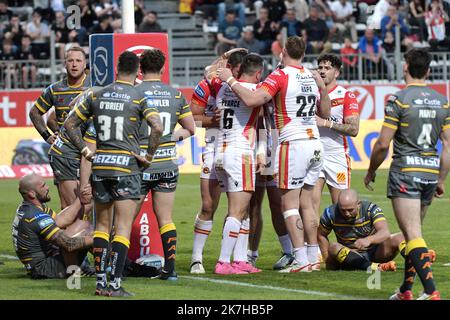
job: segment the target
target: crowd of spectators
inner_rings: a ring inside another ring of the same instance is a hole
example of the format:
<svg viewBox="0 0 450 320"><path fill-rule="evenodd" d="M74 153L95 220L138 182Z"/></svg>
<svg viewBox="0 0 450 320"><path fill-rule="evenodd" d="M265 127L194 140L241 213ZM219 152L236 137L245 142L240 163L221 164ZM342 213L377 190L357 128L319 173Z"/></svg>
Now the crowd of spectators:
<svg viewBox="0 0 450 320"><path fill-rule="evenodd" d="M375 73L389 70L388 56L394 52L396 33L400 34L401 50L405 51L415 45L428 46L433 51L450 51L450 0L302 0L179 0L180 12L199 13L203 15L204 25L217 25L216 50L220 54L236 46L245 47L257 53L279 57L283 36L300 35L307 41L307 54L322 54L333 50L345 55L361 53L365 54L364 66ZM89 34L122 32L120 0L23 0L14 1L0 0L0 75L3 81L6 76L13 85L24 87L35 87L37 66L40 60L48 60L50 56L50 39L51 29L55 32L56 59L62 59L69 46L76 44L87 49ZM158 22L158 13L152 10L151 0L135 0L135 14L136 32L165 32ZM71 16L67 9L71 4L80 7L81 25L74 29L69 28L67 23ZM357 57L345 56L343 69L353 73L358 65ZM7 60L26 60L19 69Z"/></svg>

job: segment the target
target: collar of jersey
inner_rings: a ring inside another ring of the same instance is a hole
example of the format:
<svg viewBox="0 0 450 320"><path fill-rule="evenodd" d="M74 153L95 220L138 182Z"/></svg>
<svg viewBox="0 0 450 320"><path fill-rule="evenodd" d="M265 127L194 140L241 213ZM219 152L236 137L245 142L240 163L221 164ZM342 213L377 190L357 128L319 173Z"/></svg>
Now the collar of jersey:
<svg viewBox="0 0 450 320"><path fill-rule="evenodd" d="M77 88L81 87L85 80L87 76L85 72L82 80L78 85L73 86L69 85L68 77L67 79L67 83L69 88Z"/></svg>
<svg viewBox="0 0 450 320"><path fill-rule="evenodd" d="M426 84L424 83L411 83L409 84L405 87L416 86L426 86Z"/></svg>
<svg viewBox="0 0 450 320"><path fill-rule="evenodd" d="M304 68L303 66L289 65L286 67L291 67L301 70L305 69Z"/></svg>
<svg viewBox="0 0 450 320"><path fill-rule="evenodd" d="M147 80L143 80L143 82L159 82L162 80L158 79L145 79Z"/></svg>
<svg viewBox="0 0 450 320"><path fill-rule="evenodd" d="M338 86L337 83L332 89L328 91L328 94L332 93Z"/></svg>
<svg viewBox="0 0 450 320"><path fill-rule="evenodd" d="M133 86L134 86L133 83L121 80L117 80L114 82L118 83L127 84Z"/></svg>

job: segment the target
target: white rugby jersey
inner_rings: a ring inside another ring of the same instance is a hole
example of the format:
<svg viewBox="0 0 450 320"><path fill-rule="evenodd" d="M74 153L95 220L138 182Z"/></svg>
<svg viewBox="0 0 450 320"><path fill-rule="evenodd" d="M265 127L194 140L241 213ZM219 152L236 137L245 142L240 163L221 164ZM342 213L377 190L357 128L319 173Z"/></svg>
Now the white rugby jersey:
<svg viewBox="0 0 450 320"><path fill-rule="evenodd" d="M355 94L341 86L337 85L328 92L331 102L331 113L328 119L339 124L343 124L346 117L355 115L359 115L359 106ZM324 127L320 127L319 130L325 154L335 154L344 152L348 153L348 145L346 136L332 129Z"/></svg>
<svg viewBox="0 0 450 320"><path fill-rule="evenodd" d="M228 84L217 79L213 80L213 89L217 92L216 99L216 106L221 112L221 116L218 137L218 147L226 148L228 146L245 149L249 149L253 150L255 148L256 132L258 117L260 111L260 107L251 108L244 104L231 89ZM255 91L257 87L257 84L239 81L241 85L248 89Z"/></svg>
<svg viewBox="0 0 450 320"><path fill-rule="evenodd" d="M311 71L301 66L287 66L282 69L278 69L272 72L265 80L262 85L274 99L275 105L275 110L274 114L276 127L279 131L279 142L289 141L301 139L306 139L319 138L320 136L316 121L316 111L320 101L320 93Z"/></svg>
<svg viewBox="0 0 450 320"><path fill-rule="evenodd" d="M199 106L205 108L205 115L209 117L214 117L215 100L215 96L212 92L209 84L206 79L204 79L198 83L193 92L191 100L195 101ZM214 142L215 136L217 134L217 130L214 128L205 128L205 143L210 143Z"/></svg>

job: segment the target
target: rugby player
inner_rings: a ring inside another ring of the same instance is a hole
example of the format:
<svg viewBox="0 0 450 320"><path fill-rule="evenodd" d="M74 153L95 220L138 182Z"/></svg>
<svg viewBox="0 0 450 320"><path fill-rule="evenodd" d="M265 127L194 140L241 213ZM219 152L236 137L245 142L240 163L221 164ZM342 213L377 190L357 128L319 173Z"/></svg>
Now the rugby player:
<svg viewBox="0 0 450 320"><path fill-rule="evenodd" d="M417 299L422 300L440 300L440 293L436 288L431 267L430 254L422 234L421 225L434 195L442 197L444 190L444 182L450 167L450 110L447 98L427 86L426 80L430 73L431 55L424 49L412 49L405 54L404 72L406 88L389 97L387 101L383 126L379 137L372 152L369 169L364 179L366 187L371 188L370 183L375 180L376 171L387 156L391 141L394 141L393 159L390 167L387 188L387 197L391 199L397 221L406 241L404 281L400 287L390 298L394 300L413 300L412 288L416 274L418 275L424 288L424 293ZM442 142L442 152L440 158L437 152L437 144L439 137Z"/></svg>
<svg viewBox="0 0 450 320"><path fill-rule="evenodd" d="M293 36L288 38L281 54L282 58L283 69L278 69L271 73L258 90L252 91L241 85L232 75L229 69L224 68L217 71L220 79L227 82L240 99L249 107L259 106L270 101L275 98L275 120L277 128L280 132L276 167L278 175L278 186L281 190L281 207L288 232L292 242L295 259L290 266L279 272L308 272L320 266L318 258L317 230L318 224L312 201L313 187L317 181L322 167L322 158L323 150L315 118L316 112L323 118L328 118L330 114L330 102L324 82L319 75L301 66L301 62L305 52L306 45L303 39L297 36ZM304 239L309 245L308 249L304 245ZM300 216L299 207L303 215Z"/></svg>
<svg viewBox="0 0 450 320"><path fill-rule="evenodd" d="M216 175L214 167L214 152L217 134L217 128L219 128L219 118L215 116L215 92L211 92L210 80L206 77L195 86L190 105L194 119L198 125L205 128L205 146L202 155L202 166L200 176L201 207L196 217L194 225L194 235L191 261L190 272L194 274L204 274L205 270L203 264L203 249L213 226L213 217L219 203L221 191ZM216 65L224 64L231 69L234 76L237 76L243 58L247 53L247 49L237 48L229 51L223 55L222 59L218 59L208 70L212 73Z"/></svg>
<svg viewBox="0 0 450 320"><path fill-rule="evenodd" d="M88 221L77 220L77 217L84 204L79 199L75 199L74 203L67 207L57 214L45 204L50 201L49 187L41 176L34 174L30 174L23 177L19 183L19 191L22 196L23 200L17 210L13 225L13 243L17 255L26 268L28 274L33 279L64 278L68 276L67 267L73 265L80 266L93 242L91 227ZM80 191L90 202L90 186Z"/></svg>
<svg viewBox="0 0 450 320"><path fill-rule="evenodd" d="M317 124L319 128L320 136L324 150L324 162L320 177L314 189L314 204L318 217L319 215L321 195L326 182L334 205L336 203L341 190L350 188L350 178L351 172L349 150L346 136L356 137L359 131L359 107L355 95L350 91L337 84L337 78L339 77L342 64L341 60L338 56L331 54L326 54L318 57L318 71L326 86L331 100L331 113L329 119L323 119L317 116Z"/></svg>
<svg viewBox="0 0 450 320"><path fill-rule="evenodd" d="M69 115L64 125L72 142L88 160L93 159L92 172L92 178L95 208L97 221L94 236L93 252L97 278L95 295L118 296L126 296L133 295L122 288L121 283L122 273L128 250L131 229L140 197L141 179L139 164L149 166L158 146L162 130L162 125L157 109L147 102L140 92L133 86L139 69L139 59L133 52L125 51L118 57L117 72L117 81L103 88L91 89L84 99L79 101ZM82 122L86 122L92 115L96 134L96 142L97 150L94 158L92 152L86 145L82 137L79 126ZM139 129L144 118L152 129L148 141L147 152L144 157L139 157ZM106 271L108 248L110 244L110 238L113 209L114 211L114 237L111 243L111 271L109 287L107 287Z"/></svg>
<svg viewBox="0 0 450 320"><path fill-rule="evenodd" d="M240 248L243 254L234 255L234 263L230 263L232 254L235 249L241 229L242 221L248 217L248 210L254 187L256 165L254 157L257 123L260 111L260 106L250 107L246 106L233 92L231 88L227 83L216 78L212 80L213 90L217 92L216 105L220 113L220 125L216 147L214 163L217 178L223 191L227 193L228 203L228 213L223 228L221 249L220 256L213 272L221 275L254 273L262 271L249 264L247 260L247 243L242 243ZM239 72L239 82L242 86L254 91L261 79L264 66L262 57L255 54L247 54L243 60Z"/></svg>
<svg viewBox="0 0 450 320"><path fill-rule="evenodd" d="M168 280L177 280L177 275L175 271L175 263L177 235L176 228L172 218L172 214L179 173L176 155L176 142L187 138L195 134L195 123L189 105L182 94L177 90L161 82L161 76L164 69L165 55L158 49L144 50L140 57L140 65L143 76L143 82L135 88L147 99L149 105L157 109L162 120L163 130L159 146L153 157L152 165L143 172L142 177L141 197L137 212L138 213L146 195L151 191L153 208L159 225L164 253L165 263L159 279ZM140 138L141 155L144 156L147 151L148 144L149 128L146 123L141 123ZM181 125L180 129L174 130L177 123Z"/></svg>
<svg viewBox="0 0 450 320"><path fill-rule="evenodd" d="M387 221L381 208L374 203L367 201L360 200L356 191L352 189L341 190L339 194L337 203L332 205L325 209L321 218L318 233L318 238L322 253L327 269L332 270L344 269L345 270L366 270L370 267L372 270L389 271L396 271L396 264L393 260L399 251L399 246L404 240L402 233L390 234ZM333 230L338 241L330 244L328 236Z"/></svg>
<svg viewBox="0 0 450 320"><path fill-rule="evenodd" d="M65 62L65 67L68 75L63 79L52 84L45 89L34 104L29 113L30 118L34 126L45 141L52 145L49 151L49 159L54 175L54 180L58 190L61 206L61 210L74 202L78 194L79 184L78 184L80 165L80 154L63 132L58 137L58 131L63 124L70 110L70 104L75 97L85 90L90 87L90 80L86 73L86 60L84 51L81 47L73 46L66 51ZM48 131L43 116L54 107L56 118L56 126L52 125L51 116L48 124L53 131L53 135Z"/></svg>

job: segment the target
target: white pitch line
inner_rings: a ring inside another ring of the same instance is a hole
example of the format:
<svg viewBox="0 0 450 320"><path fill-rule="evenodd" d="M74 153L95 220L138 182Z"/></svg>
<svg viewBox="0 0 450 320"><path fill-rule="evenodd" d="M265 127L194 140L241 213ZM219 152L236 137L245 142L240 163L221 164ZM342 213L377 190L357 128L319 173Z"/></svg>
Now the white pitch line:
<svg viewBox="0 0 450 320"><path fill-rule="evenodd" d="M192 280L196 280L209 282L223 284L247 287L260 289L264 289L268 290L289 292L306 294L307 295L313 295L326 297L330 297L349 300L369 300L369 298L363 297L357 297L353 296L336 294L332 293L325 292L295 289L265 285L259 285L242 282L226 280L214 279L202 277L188 276L178 276L181 278Z"/></svg>
<svg viewBox="0 0 450 320"><path fill-rule="evenodd" d="M0 254L0 258L5 258L11 260L19 260L18 257L17 257L10 255L4 254Z"/></svg>

